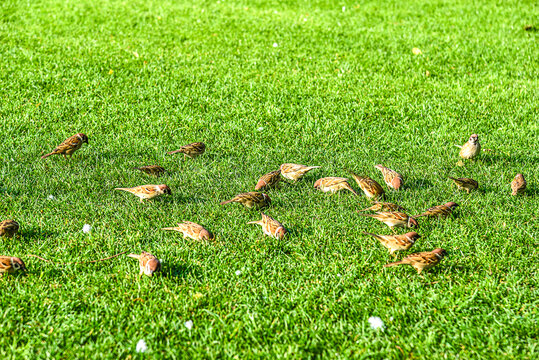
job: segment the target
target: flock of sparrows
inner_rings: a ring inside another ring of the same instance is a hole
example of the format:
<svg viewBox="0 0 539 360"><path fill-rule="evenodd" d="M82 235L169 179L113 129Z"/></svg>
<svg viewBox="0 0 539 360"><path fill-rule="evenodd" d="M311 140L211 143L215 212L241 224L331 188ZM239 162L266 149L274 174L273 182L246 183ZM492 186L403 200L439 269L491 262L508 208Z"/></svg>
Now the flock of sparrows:
<svg viewBox="0 0 539 360"><path fill-rule="evenodd" d="M376 214L360 214L383 222L395 232L395 228L412 228L420 227L416 219L422 217L448 217L458 205L454 202L450 202L430 208L418 215L412 216L407 215L404 208L394 203L384 202L385 192L381 185L373 179L366 176L361 176L349 171L357 184L368 198L375 201L372 206L362 211L374 211ZM267 194L260 192L277 187L282 177L295 182L299 180L310 171L320 167L287 163L281 165L279 169L263 175L258 181L254 191L241 193L231 199L219 203L223 205L235 202L249 208L263 209L271 204L271 199ZM438 248L431 251L410 254L399 261L383 265L386 267L407 264L415 268L418 274L439 264L446 254L446 250ZM416 232L401 234L381 235L365 232L365 234L375 237L395 258L397 252L409 250L421 236ZM162 229L181 232L185 237L201 241L215 239L214 235L202 226L194 222L186 221L175 226ZM165 184L158 185L144 185L128 188L116 188L115 190L127 191L138 197L141 202L163 195L171 194L171 189ZM84 134L78 133L65 140L51 152L42 156L42 159L55 155L72 156L84 143L88 144L88 137ZM358 194L349 183L347 178L337 177L324 177L314 182L314 188L326 192L334 193L343 190L348 190L357 196ZM277 220L261 212L262 219L247 223L260 225L264 234L282 240L288 233L287 229ZM142 254L129 254L128 256L139 260L140 275L144 274L150 276L161 269L161 261L151 254L142 250ZM377 165L374 167L381 171L385 184L391 189L398 191L402 188L404 180L402 175L382 165ZM9 256L0 256L0 274L26 271L26 266L20 258ZM462 147L459 154L462 159L472 159L479 155L481 148L478 136L474 133ZM196 142L166 154L183 153L185 158L195 158L205 153L206 147L203 142ZM19 230L19 225L16 221L8 219L0 222L0 237L13 237ZM450 178L460 190L471 191L478 188L478 182L469 178ZM512 195L524 194L527 184L522 174L517 174L511 184ZM154 165L140 167L135 169L158 178L167 171L162 167Z"/></svg>

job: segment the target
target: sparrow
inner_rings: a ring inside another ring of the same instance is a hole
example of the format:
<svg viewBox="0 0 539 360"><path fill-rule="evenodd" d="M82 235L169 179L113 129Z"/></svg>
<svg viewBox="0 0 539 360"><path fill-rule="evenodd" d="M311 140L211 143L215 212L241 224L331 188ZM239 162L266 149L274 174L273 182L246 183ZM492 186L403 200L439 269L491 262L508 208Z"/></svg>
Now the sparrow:
<svg viewBox="0 0 539 360"><path fill-rule="evenodd" d="M280 174L281 174L281 170L277 170L268 173L262 176L257 183L255 187L255 190L264 190L276 187L277 185L281 179Z"/></svg>
<svg viewBox="0 0 539 360"><path fill-rule="evenodd" d="M403 207L393 203L381 202L374 202L374 205L361 211L380 211L384 212L386 211L390 212L401 211L405 211L407 210Z"/></svg>
<svg viewBox="0 0 539 360"><path fill-rule="evenodd" d="M287 235L287 231L284 227L280 222L261 212L262 218L261 220L248 222L247 224L256 224L261 225L264 234L275 238L281 240Z"/></svg>
<svg viewBox="0 0 539 360"><path fill-rule="evenodd" d="M388 187L393 189L395 190L399 190L403 183L403 176L395 171L383 166L384 165L375 165L375 168L379 169L382 173L384 180L384 181Z"/></svg>
<svg viewBox="0 0 539 360"><path fill-rule="evenodd" d="M415 268L419 275L425 269L429 269L435 266L440 263L440 262L446 254L446 250L439 248L434 250L429 252L423 252L411 254L407 256L400 261L384 265L384 267L390 267L398 265L406 264L410 265Z"/></svg>
<svg viewBox="0 0 539 360"><path fill-rule="evenodd" d="M220 205L224 205L232 202L236 202L242 204L249 209L254 207L261 208L271 205L271 200L269 196L263 193L255 192L247 192L245 193L241 193L237 195L233 198L229 200L221 202Z"/></svg>
<svg viewBox="0 0 539 360"><path fill-rule="evenodd" d="M172 151L166 153L169 154L184 153L184 157L195 158L201 155L205 152L206 146L203 142L196 142L186 145L182 146L179 150Z"/></svg>
<svg viewBox="0 0 539 360"><path fill-rule="evenodd" d="M80 149L83 144L84 143L88 144L88 138L84 133L79 133L70 137L64 141L59 145L50 153L41 156L41 159L44 159L52 155L63 155L66 160L68 155L71 157L76 150Z"/></svg>
<svg viewBox="0 0 539 360"><path fill-rule="evenodd" d="M316 168L320 168L320 166L308 166L297 164L289 163L285 163L280 166L281 174L284 178L294 181L301 179L306 173Z"/></svg>
<svg viewBox="0 0 539 360"><path fill-rule="evenodd" d="M348 182L348 179L340 177L326 177L317 180L314 185L314 189L319 189L324 192L329 192L334 193L340 190L345 189L351 191L354 195L358 196L358 193L352 188Z"/></svg>
<svg viewBox="0 0 539 360"><path fill-rule="evenodd" d="M403 235L379 235L367 232L363 233L374 237L385 247L389 250L391 256L397 251L406 251L421 237L418 233L414 232L409 232Z"/></svg>
<svg viewBox="0 0 539 360"><path fill-rule="evenodd" d="M470 178L459 178L447 177L452 180L453 180L459 190L462 189L466 190L468 194L469 194L471 190L474 190L478 188L478 183L477 181Z"/></svg>
<svg viewBox="0 0 539 360"><path fill-rule="evenodd" d="M148 276L152 276L156 272L161 271L161 264L159 260L153 255L147 252L142 251L140 255L136 254L129 254L128 256L139 260L139 264L140 270L139 276L142 276L144 274Z"/></svg>
<svg viewBox="0 0 539 360"><path fill-rule="evenodd" d="M113 190L118 190L125 191L129 192L140 198L140 200L142 203L144 199L151 199L156 197L160 195L166 194L171 195L171 189L167 185L163 184L161 185L143 185L135 187L129 188L116 188Z"/></svg>
<svg viewBox="0 0 539 360"><path fill-rule="evenodd" d="M183 223L180 223L175 227L162 228L162 230L168 230L177 231L183 233L185 239L187 237L199 241L206 240L214 240L214 235L202 226L196 223L188 221L184 221Z"/></svg>
<svg viewBox="0 0 539 360"><path fill-rule="evenodd" d="M481 147L478 139L478 135L476 134L472 134L467 142L462 146L459 154L461 158L466 159L471 159L479 155Z"/></svg>
<svg viewBox="0 0 539 360"><path fill-rule="evenodd" d="M432 207L426 210L426 211L419 215L414 216L415 218L422 217L445 217L451 214L454 209L459 206L459 205L454 202L448 202L448 203Z"/></svg>
<svg viewBox="0 0 539 360"><path fill-rule="evenodd" d="M380 198L384 196L384 191L382 187L374 180L368 177L364 176L360 176L352 172L351 174L358 185L363 191L368 198Z"/></svg>
<svg viewBox="0 0 539 360"><path fill-rule="evenodd" d="M27 271L27 270L24 263L20 258L7 256L0 256L0 276L4 273L13 273L17 271Z"/></svg>
<svg viewBox="0 0 539 360"><path fill-rule="evenodd" d="M139 170L149 175L152 175L157 177L157 178L164 174L166 170L162 167L157 165L147 165L149 166L138 167L132 168L135 170Z"/></svg>
<svg viewBox="0 0 539 360"><path fill-rule="evenodd" d="M419 225L415 219L402 212L378 212L374 215L368 214L360 214L360 216L371 217L376 219L384 223L391 228L398 227L408 228L415 227L419 227Z"/></svg>
<svg viewBox="0 0 539 360"><path fill-rule="evenodd" d="M514 179L511 183L512 195L524 194L527 184L522 174L517 174Z"/></svg>
<svg viewBox="0 0 539 360"><path fill-rule="evenodd" d="M0 236L10 237L10 238L14 236L19 230L19 225L16 221L8 219L1 222L0 223Z"/></svg>

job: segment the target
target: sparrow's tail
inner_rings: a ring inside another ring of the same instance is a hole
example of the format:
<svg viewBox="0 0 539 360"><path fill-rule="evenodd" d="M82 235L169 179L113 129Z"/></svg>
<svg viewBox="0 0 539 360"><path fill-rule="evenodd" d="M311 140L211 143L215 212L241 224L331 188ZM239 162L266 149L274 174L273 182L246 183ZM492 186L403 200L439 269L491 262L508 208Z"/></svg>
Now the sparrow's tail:
<svg viewBox="0 0 539 360"><path fill-rule="evenodd" d="M55 152L51 152L51 153L46 154L42 156L41 155L41 159L44 159L50 156L55 154Z"/></svg>
<svg viewBox="0 0 539 360"><path fill-rule="evenodd" d="M182 152L182 150L180 149L179 150L171 151L167 152L167 154L171 155L169 154L174 154Z"/></svg>
<svg viewBox="0 0 539 360"><path fill-rule="evenodd" d="M257 220L259 221L252 221L246 223L248 224L255 224L262 225L262 220Z"/></svg>
<svg viewBox="0 0 539 360"><path fill-rule="evenodd" d="M347 189L353 193L354 195L359 196L359 195L351 186L347 186Z"/></svg>
<svg viewBox="0 0 539 360"><path fill-rule="evenodd" d="M232 200L227 200L220 203L220 205L224 205L230 203L234 201L234 199L230 199Z"/></svg>
<svg viewBox="0 0 539 360"><path fill-rule="evenodd" d="M460 145L453 145L459 148L462 148L462 146Z"/></svg>
<svg viewBox="0 0 539 360"><path fill-rule="evenodd" d="M179 228L177 227L166 227L168 228L163 228L160 230L166 230L175 231L179 231Z"/></svg>
<svg viewBox="0 0 539 360"><path fill-rule="evenodd" d="M359 216L371 217L375 217L374 216L373 214L359 214Z"/></svg>
<svg viewBox="0 0 539 360"><path fill-rule="evenodd" d="M307 171L309 171L313 169L320 168L322 167L320 166L309 166L308 168L307 166Z"/></svg>
<svg viewBox="0 0 539 360"><path fill-rule="evenodd" d="M132 258L139 259L140 257L140 255L138 254L128 254L127 256Z"/></svg>
<svg viewBox="0 0 539 360"><path fill-rule="evenodd" d="M115 188L114 190L129 191L131 190L128 188Z"/></svg>
<svg viewBox="0 0 539 360"><path fill-rule="evenodd" d="M404 261L397 261L399 262L388 263L390 264L385 264L384 267L390 267L399 265L408 263Z"/></svg>
<svg viewBox="0 0 539 360"><path fill-rule="evenodd" d="M376 238L378 238L380 237L376 234L367 232L363 232L364 234L372 236Z"/></svg>

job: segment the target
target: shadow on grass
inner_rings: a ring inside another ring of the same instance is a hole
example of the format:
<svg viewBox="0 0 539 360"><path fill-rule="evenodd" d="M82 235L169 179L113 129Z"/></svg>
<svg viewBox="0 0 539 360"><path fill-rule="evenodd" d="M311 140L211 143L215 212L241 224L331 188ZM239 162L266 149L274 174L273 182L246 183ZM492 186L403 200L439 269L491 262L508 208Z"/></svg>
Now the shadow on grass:
<svg viewBox="0 0 539 360"><path fill-rule="evenodd" d="M200 277L200 272L197 268L183 264L171 264L165 263L161 272L161 276L164 276L168 278L185 278L189 277L198 278Z"/></svg>
<svg viewBox="0 0 539 360"><path fill-rule="evenodd" d="M20 239L24 241L28 241L28 240L40 238L40 239L52 237L58 234L55 232L50 231L37 228L31 228L29 229L23 229L23 230L19 232Z"/></svg>
<svg viewBox="0 0 539 360"><path fill-rule="evenodd" d="M433 186L432 182L423 178L419 178L421 179L407 179L404 183L403 189L409 189L407 188L416 189L425 189L429 188Z"/></svg>

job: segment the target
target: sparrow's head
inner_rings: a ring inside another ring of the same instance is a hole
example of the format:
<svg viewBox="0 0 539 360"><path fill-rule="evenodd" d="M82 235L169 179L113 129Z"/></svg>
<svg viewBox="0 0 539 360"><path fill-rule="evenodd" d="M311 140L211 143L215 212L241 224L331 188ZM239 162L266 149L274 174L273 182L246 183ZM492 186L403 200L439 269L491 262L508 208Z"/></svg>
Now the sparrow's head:
<svg viewBox="0 0 539 360"><path fill-rule="evenodd" d="M440 257L441 258L443 258L446 254L447 256L447 251L441 248L438 248L432 251L432 253L433 253Z"/></svg>
<svg viewBox="0 0 539 360"><path fill-rule="evenodd" d="M88 137L86 135L82 133L78 133L77 136L83 143L87 143L88 145Z"/></svg>
<svg viewBox="0 0 539 360"><path fill-rule="evenodd" d="M524 181L524 177L522 173L521 175L520 173L516 175L514 180L517 181Z"/></svg>
<svg viewBox="0 0 539 360"><path fill-rule="evenodd" d="M374 167L379 170L381 170L385 168L383 165L379 164L377 165L374 166Z"/></svg>
<svg viewBox="0 0 539 360"><path fill-rule="evenodd" d="M266 186L267 184L265 180L261 179L260 179L256 185L255 188L255 190L258 190Z"/></svg>
<svg viewBox="0 0 539 360"><path fill-rule="evenodd" d="M314 188L317 189L319 189L321 185L321 180L323 179L318 179L314 184Z"/></svg>
<svg viewBox="0 0 539 360"><path fill-rule="evenodd" d="M170 195L172 194L171 189L165 184L161 184L163 185L158 185L159 190L164 194Z"/></svg>
<svg viewBox="0 0 539 360"><path fill-rule="evenodd" d="M414 242L418 240L418 239L422 237L416 232L410 232L405 234L405 236L409 239Z"/></svg>
<svg viewBox="0 0 539 360"><path fill-rule="evenodd" d="M469 139L469 142L474 145L478 143L478 135L476 134L472 134Z"/></svg>
<svg viewBox="0 0 539 360"><path fill-rule="evenodd" d="M453 202L449 202L444 205L446 206L452 210L460 205L456 204L458 203Z"/></svg>
<svg viewBox="0 0 539 360"><path fill-rule="evenodd" d="M160 264L159 260L154 258L155 259L151 259L147 262L145 268L144 266L144 271L145 275L150 276L151 276L156 272L160 271L161 267L161 262Z"/></svg>
<svg viewBox="0 0 539 360"><path fill-rule="evenodd" d="M271 201L270 197L266 194L263 193L262 196L263 194L264 199L268 206L271 205Z"/></svg>
<svg viewBox="0 0 539 360"><path fill-rule="evenodd" d="M204 229L200 231L200 237L201 239L210 240L214 240L215 238L215 237L212 233L205 229Z"/></svg>
<svg viewBox="0 0 539 360"><path fill-rule="evenodd" d="M408 222L408 227L419 227L419 225L417 221L413 217L409 217Z"/></svg>
<svg viewBox="0 0 539 360"><path fill-rule="evenodd" d="M12 257L11 260L12 266L14 270L27 271L27 270L24 263L21 259L16 257Z"/></svg>
<svg viewBox="0 0 539 360"><path fill-rule="evenodd" d="M281 227L278 228L275 234L276 237L280 240L282 240L287 234L287 232L285 228L281 226Z"/></svg>

